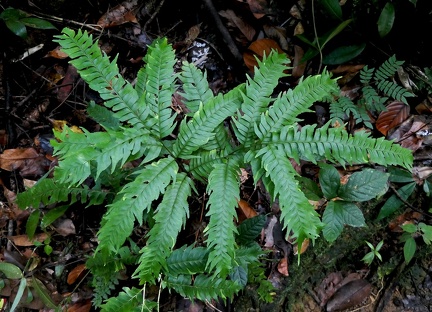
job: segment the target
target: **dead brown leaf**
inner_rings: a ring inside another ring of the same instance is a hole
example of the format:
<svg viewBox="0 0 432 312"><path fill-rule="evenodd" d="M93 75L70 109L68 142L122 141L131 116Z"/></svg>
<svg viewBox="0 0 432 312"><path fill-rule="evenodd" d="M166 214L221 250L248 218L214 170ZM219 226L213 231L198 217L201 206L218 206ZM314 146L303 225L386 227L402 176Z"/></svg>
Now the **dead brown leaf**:
<svg viewBox="0 0 432 312"><path fill-rule="evenodd" d="M264 55L268 56L272 50L276 50L277 52L282 54L284 52L280 47L277 42L272 39L266 38L260 39L255 41L249 46L247 51L243 54L243 58L246 65L250 71L254 71L254 69L258 64L255 58L256 57L261 60Z"/></svg>
<svg viewBox="0 0 432 312"><path fill-rule="evenodd" d="M135 6L131 5L131 2L126 1L121 4L117 5L102 16L96 24L104 28L107 28L116 26L130 22L133 23L138 23L137 19L134 12Z"/></svg>
<svg viewBox="0 0 432 312"><path fill-rule="evenodd" d="M386 106L387 110L380 113L380 114L376 122L376 126L377 130L381 132L383 135L387 135L388 131L396 127L404 122L408 118L410 110L410 107L402 102L396 101L391 103Z"/></svg>
<svg viewBox="0 0 432 312"><path fill-rule="evenodd" d="M277 268L279 273L285 276L289 276L288 265L288 260L286 256L279 261Z"/></svg>
<svg viewBox="0 0 432 312"><path fill-rule="evenodd" d="M74 284L77 280L79 281L84 277L86 269L85 264L81 264L72 269L68 275L67 279L67 283L70 285Z"/></svg>
<svg viewBox="0 0 432 312"><path fill-rule="evenodd" d="M238 219L239 223L240 223L246 219L248 219L257 216L258 214L249 204L247 201L241 199L238 203L239 208L238 213Z"/></svg>
<svg viewBox="0 0 432 312"><path fill-rule="evenodd" d="M255 18L259 19L263 17L267 14L268 10L268 4L266 0L247 0L249 7Z"/></svg>
<svg viewBox="0 0 432 312"><path fill-rule="evenodd" d="M20 148L16 149L9 149L4 151L3 154L0 154L0 168L7 171L18 171L21 175L26 177L33 176L40 176L46 173L50 165L50 161L43 156L38 153L34 148Z"/></svg>
<svg viewBox="0 0 432 312"><path fill-rule="evenodd" d="M228 26L237 28L244 35L248 41L252 41L255 36L256 32L256 30L250 25L246 22L240 17L232 10L228 9L229 10L223 10L219 11L219 15L220 15L227 19L228 23Z"/></svg>
<svg viewBox="0 0 432 312"><path fill-rule="evenodd" d="M41 243L50 236L46 233L39 233L38 235L37 233L31 241L27 235L23 235L9 236L8 239L12 241L16 246L22 246L20 247L29 246L33 246L35 241L37 241Z"/></svg>
<svg viewBox="0 0 432 312"><path fill-rule="evenodd" d="M336 311L348 309L360 304L370 295L372 285L367 281L363 279L358 279L349 282L338 289L330 299L327 304L327 312Z"/></svg>

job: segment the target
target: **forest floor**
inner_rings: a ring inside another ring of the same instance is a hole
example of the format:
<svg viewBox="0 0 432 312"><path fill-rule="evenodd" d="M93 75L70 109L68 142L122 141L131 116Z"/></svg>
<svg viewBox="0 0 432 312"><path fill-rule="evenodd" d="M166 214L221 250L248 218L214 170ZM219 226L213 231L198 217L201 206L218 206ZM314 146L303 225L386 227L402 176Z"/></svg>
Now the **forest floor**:
<svg viewBox="0 0 432 312"><path fill-rule="evenodd" d="M1 24L0 57L0 227L1 234L0 260L42 273L40 279L55 301L66 295L74 299L67 311L91 311L92 290L81 275L84 262L96 245L95 237L103 211L97 211L75 204L46 231L39 233L39 246L28 240L24 231L30 211L19 209L15 203L16 193L35 183L57 163L48 140L53 138L52 129L58 129L63 123L84 128L92 132L101 128L85 115L88 102L101 100L82 82L52 38L64 27L87 30L99 39L101 49L110 56L118 55L119 70L127 80L134 81L148 45L155 38L166 37L175 49L178 59L193 62L206 71L210 87L214 93L227 92L253 74L254 57L274 49L287 54L293 65L288 78L278 87L282 91L295 87L301 77L319 73L323 66L319 54L302 63L309 46L294 35L302 33L313 42L314 24L325 25L325 12L318 7L313 15L309 1L268 1L262 0L234 1L191 0L187 1L115 1L101 0L95 1L39 0L19 2L5 0L1 4L0 11L10 6L51 22L58 29L39 29L27 27L28 36L23 40ZM259 244L270 251L267 263L267 278L275 287L273 304L260 301L254 288L249 286L231 301L210 303L192 302L163 291L160 311L432 311L432 268L431 247L416 236L417 249L412 260L406 263L401 238L403 224L432 224L428 182L432 161L430 152L432 75L426 34L432 32L432 5L420 0L414 1L397 1L395 25L384 39L375 34L378 14L372 15L366 24L358 15L358 24L349 30L341 30L323 51L324 57L354 33L364 40L366 46L357 57L340 64L328 64L327 68L340 78L341 89L355 99L359 86L359 72L364 66L377 67L394 54L404 65L396 80L416 96L409 98L408 110L398 111L399 124L408 120L421 121L423 128L429 131L423 138L412 136L405 147L412 149L415 157L414 190L404 200L400 199L400 207L392 216L377 222L376 218L382 206L392 196L401 197L397 190L405 184L392 183L385 194L374 200L360 204L368 227L356 228L346 227L334 244L320 239L303 253L299 266L291 244L284 239L282 231L274 228L279 207L271 204L263 190L255 187L252 180L246 178L242 187L243 213L266 214L268 219ZM327 103L316 103L313 112L304 116L304 124L322 124L329 120L330 111ZM375 123L377 117L371 113L371 130L347 115L347 128L351 133L366 128L375 138L384 136ZM51 311L36 293L33 299L20 304L22 311ZM370 266L361 260L370 250L366 241L375 246L382 240L381 261L375 259ZM0 297L10 304L16 295L18 284L5 287L0 285ZM316 180L318 167L305 162L299 170L303 176ZM196 231L205 227L199 206L190 208ZM346 176L362 167L337 167L341 176ZM422 83L410 84L422 73L426 73ZM406 131L391 138L401 139ZM360 34L355 27L366 26ZM325 30L323 26L317 32L322 35ZM128 276L123 284L128 286Z"/></svg>

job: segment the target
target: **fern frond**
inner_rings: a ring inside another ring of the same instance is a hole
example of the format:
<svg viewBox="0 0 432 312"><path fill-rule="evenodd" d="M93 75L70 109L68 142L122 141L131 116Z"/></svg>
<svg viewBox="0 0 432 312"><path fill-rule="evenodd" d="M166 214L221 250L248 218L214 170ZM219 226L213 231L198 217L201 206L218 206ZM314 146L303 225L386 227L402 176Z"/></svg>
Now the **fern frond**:
<svg viewBox="0 0 432 312"><path fill-rule="evenodd" d="M207 80L207 76L206 72L203 72L194 65L187 62L183 62L182 71L179 77L183 84L182 86L184 92L180 92L180 95L184 98L185 102L184 103L190 111L192 115L198 111L200 105L207 102L214 97L213 93L210 88Z"/></svg>
<svg viewBox="0 0 432 312"><path fill-rule="evenodd" d="M289 160L283 151L274 147L265 147L265 152L259 155L263 167L274 185L274 190L271 194L274 198L279 197L279 204L281 211L281 220L284 226L287 230L287 235L295 238L299 247L306 238L314 240L319 236L319 232L322 226L321 222L316 212L299 187L298 182L295 178L296 173Z"/></svg>
<svg viewBox="0 0 432 312"><path fill-rule="evenodd" d="M308 125L297 131L294 127L284 127L280 133L274 134L272 140L257 154L260 155L266 153L268 147L273 146L282 149L285 153L286 157L292 157L298 162L302 159L314 162L323 158L333 162L337 162L343 165L357 163L366 163L370 162L379 164L384 166L393 165L398 165L410 169L412 165L413 157L411 151L383 138L376 139L370 138L368 133L364 132L357 132L354 136L350 136L346 131L341 128L329 128L329 122L322 127L317 129L315 125Z"/></svg>
<svg viewBox="0 0 432 312"><path fill-rule="evenodd" d="M367 127L372 128L370 117L368 116L366 111L363 106L357 106L347 97L343 96L338 98L338 100L330 103L330 119L333 126L337 122L342 125L347 119L347 118L351 113L356 123L357 124L363 122Z"/></svg>
<svg viewBox="0 0 432 312"><path fill-rule="evenodd" d="M116 197L113 203L108 206L109 208L102 221L102 225L98 233L100 243L97 250L103 249L115 252L120 248L133 229L135 218L140 224L142 221L143 212L148 210L152 202L157 199L164 193L167 186L176 175L178 170L178 166L173 158L168 157L157 162L146 165L143 169L137 171L133 181L126 184ZM113 229L117 232L113 236Z"/></svg>
<svg viewBox="0 0 432 312"><path fill-rule="evenodd" d="M309 107L313 105L313 103L322 99L339 90L335 79L331 79L331 73L325 70L321 75L307 77L305 80L300 82L295 89L290 89L278 97L268 111L268 115L261 115L260 123L255 127L255 131L259 138L262 139L271 135L271 132L277 132L285 125L291 125L300 120L296 117L302 113L310 111Z"/></svg>
<svg viewBox="0 0 432 312"><path fill-rule="evenodd" d="M377 88L385 94L391 97L408 105L408 103L406 99L406 97L414 97L415 95L392 81L380 81L377 86Z"/></svg>
<svg viewBox="0 0 432 312"><path fill-rule="evenodd" d="M236 216L236 211L237 203L240 198L239 191L239 163L233 158L224 163L218 164L214 166L214 170L210 173L208 184L209 199L207 204L209 208L207 215L211 217L208 225L204 231L207 233L207 247L211 250L207 265L209 271L215 270L214 276L224 277L228 275L232 266L232 259L235 253L235 235L237 231L233 221Z"/></svg>
<svg viewBox="0 0 432 312"><path fill-rule="evenodd" d="M149 123L153 125L153 130L158 138L163 138L171 134L175 126L174 123L175 116L171 108L172 96L175 90L174 83L176 76L174 73L175 55L174 51L165 38L155 40L152 44L148 46L148 51L144 59L146 63L144 68L146 81L145 90L145 102L148 106L156 122Z"/></svg>
<svg viewBox="0 0 432 312"><path fill-rule="evenodd" d="M366 108L372 111L377 111L381 112L386 110L385 103L387 101L388 97L381 97L373 87L369 86L366 86L362 88L362 89L364 104Z"/></svg>
<svg viewBox="0 0 432 312"><path fill-rule="evenodd" d="M231 298L242 288L240 285L232 281L219 278L215 278L200 274L196 276L192 279L192 276L188 275L181 275L174 277L169 276L161 282L164 288L174 289L181 295L190 299L207 300L222 298L222 299Z"/></svg>
<svg viewBox="0 0 432 312"><path fill-rule="evenodd" d="M108 192L98 189L89 189L86 185L75 187L65 184L59 182L54 179L44 178L25 192L18 194L16 202L22 209L29 207L38 208L40 204L47 205L62 202L68 202L72 204L79 200L82 204L87 203L87 206L102 204Z"/></svg>
<svg viewBox="0 0 432 312"><path fill-rule="evenodd" d="M214 168L214 164L222 163L225 155L225 153L219 153L215 150L210 151L200 151L197 156L198 157L191 158L188 166L189 172L193 173L193 176L201 181L206 181L210 173Z"/></svg>
<svg viewBox="0 0 432 312"><path fill-rule="evenodd" d="M87 107L86 111L89 116L106 130L111 130L115 131L119 130L121 125L118 119L114 116L110 110L103 106L99 105L97 105L94 101L90 101L89 105Z"/></svg>
<svg viewBox="0 0 432 312"><path fill-rule="evenodd" d="M182 275L182 274L189 275L204 273L209 253L208 249L203 247L184 246L180 248L173 251L167 260L167 266L168 270L167 274L171 276Z"/></svg>
<svg viewBox="0 0 432 312"><path fill-rule="evenodd" d="M117 297L112 297L107 300L106 303L101 306L101 312L150 312L157 307L157 303L149 301L145 299L143 300L146 294L141 294L144 290L133 287L132 289L127 287L123 287L123 291L121 291Z"/></svg>
<svg viewBox="0 0 432 312"><path fill-rule="evenodd" d="M217 149L218 150L226 150L227 152L232 150L231 143L232 145L231 139L228 133L227 129L224 124L219 124L214 130L214 136L203 146L202 147L203 150L207 150L209 151Z"/></svg>
<svg viewBox="0 0 432 312"><path fill-rule="evenodd" d="M360 79L361 83L365 85L369 84L373 77L373 74L375 70L376 69L372 68L369 69L367 65L365 66L364 66L360 72Z"/></svg>
<svg viewBox="0 0 432 312"><path fill-rule="evenodd" d="M397 71L399 67L403 65L404 61L397 61L395 55L393 55L380 66L376 71L374 77L375 80L379 82L380 81L386 80L394 75Z"/></svg>
<svg viewBox="0 0 432 312"><path fill-rule="evenodd" d="M97 44L97 42L93 43L92 36L87 33L80 30L76 33L72 29L64 28L61 36L56 36L56 40L62 47L63 51L72 59L70 63L77 68L78 74L88 83L90 88L98 92L104 101L104 105L112 109L116 118L121 121L126 122L137 128L145 128L147 117L149 112L146 105L142 102L138 103L138 95L134 88L120 74L116 62L116 58L110 63L108 56L103 55Z"/></svg>
<svg viewBox="0 0 432 312"><path fill-rule="evenodd" d="M187 199L191 194L191 190L194 186L192 180L183 173L178 173L172 185L168 186L161 202L155 212L154 216L155 224L147 235L148 237L147 245L141 251L142 254L139 260L139 265L135 272L135 276L140 278L142 283L149 282L153 283L157 278L162 268L167 269L166 261L177 240L178 233L185 224L186 220L189 216L189 209Z"/></svg>
<svg viewBox="0 0 432 312"><path fill-rule="evenodd" d="M228 117L235 113L240 106L241 101L238 89L234 89L226 94L214 97L197 111L189 122L183 121L180 126L180 132L173 146L173 154L177 157L185 158L205 144L214 137L214 130L219 125Z"/></svg>
<svg viewBox="0 0 432 312"><path fill-rule="evenodd" d="M246 89L243 95L243 102L241 107L242 115L237 119L233 119L235 134L240 143L247 145L252 142L252 140L255 136L254 129L254 125L259 122L261 114L267 111L269 104L271 101L271 96L275 88L278 84L280 78L287 76L283 71L287 69L286 65L290 62L285 54L279 54L274 51L267 57L265 55L262 61L258 60L258 67L255 69L253 78L247 77Z"/></svg>
<svg viewBox="0 0 432 312"><path fill-rule="evenodd" d="M91 133L83 129L84 133L75 133L66 126L62 132L55 132L56 137L60 142L53 141L52 144L55 150L55 155L59 156L60 162L55 172L56 177L61 183L80 184L92 174L92 167L96 167L96 172L95 179L97 180L101 172L110 167L112 173L117 166L122 166L133 155L137 158L147 153L145 161L158 157L162 148L162 144L150 136L147 131L136 131L133 129L125 128L118 132L112 131Z"/></svg>

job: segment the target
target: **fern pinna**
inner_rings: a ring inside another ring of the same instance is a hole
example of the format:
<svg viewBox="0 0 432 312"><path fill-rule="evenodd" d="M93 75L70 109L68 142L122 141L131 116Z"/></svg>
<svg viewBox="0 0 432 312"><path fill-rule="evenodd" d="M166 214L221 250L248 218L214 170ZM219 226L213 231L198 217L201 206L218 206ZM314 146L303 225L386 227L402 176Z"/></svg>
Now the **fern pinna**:
<svg viewBox="0 0 432 312"><path fill-rule="evenodd" d="M259 233L256 226L244 227L239 232L234 222L239 197L240 169L250 165L256 180L261 179L271 196L279 199L281 218L289 236L300 244L306 239L315 239L319 236L322 224L319 216L300 189L290 159L317 162L323 160L343 164L372 162L384 165L400 165L410 169L412 161L411 152L382 139L371 138L364 131L351 136L339 128L307 126L298 126L298 115L309 111L313 103L340 91L328 72L301 80L296 88L282 93L273 99L272 94L289 62L285 55L273 53L259 62L254 77L225 94L212 95L204 73L191 64L185 62L179 75L174 71L175 53L165 39L158 39L150 45L145 59L145 66L139 71L135 86L121 77L116 62L103 55L91 36L85 32L66 29L56 40L70 57L70 61L90 87L99 93L104 101L104 108L91 103L88 110L89 115L103 126L105 131L96 133L75 133L66 127L63 132L55 132L57 140L52 142L60 162L49 185L64 194L47 198L40 189L46 187L43 181L19 196L19 203L21 207L64 201L69 193L92 199L91 191L82 183L91 177L95 182L94 193L106 184L117 195L104 198L107 209L98 232L99 244L94 255L87 263L95 277L111 280L113 271L120 271L126 263L120 252L134 243L129 239L136 223L150 226L145 245L136 261L135 277L142 283L156 283L161 277L161 285L188 297L202 299L233 297L245 284L249 265L255 265L262 252L258 245L250 241ZM177 246L177 237L189 218L189 197L196 192L196 183L207 183L208 200L207 209L206 247ZM178 125L176 115L169 105L178 83L183 86L182 96L189 111ZM110 299L102 306L102 310L113 311L122 306L120 302L135 299L139 290L127 288L120 296ZM125 169L123 164L132 160L140 160L140 165L134 169Z"/></svg>

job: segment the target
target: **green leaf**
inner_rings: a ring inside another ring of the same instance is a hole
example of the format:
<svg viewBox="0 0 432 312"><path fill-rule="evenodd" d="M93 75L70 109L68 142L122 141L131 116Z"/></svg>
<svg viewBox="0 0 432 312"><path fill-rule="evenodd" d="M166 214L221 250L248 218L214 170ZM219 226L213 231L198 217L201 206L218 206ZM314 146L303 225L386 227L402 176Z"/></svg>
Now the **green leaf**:
<svg viewBox="0 0 432 312"><path fill-rule="evenodd" d="M323 57L323 64L332 65L336 65L345 63L353 59L362 53L366 46L366 43L361 43L363 44L355 45L344 46L337 48Z"/></svg>
<svg viewBox="0 0 432 312"><path fill-rule="evenodd" d="M259 215L249 219L247 219L240 224L237 229L238 233L236 236L236 240L239 244L248 245L255 240L257 236L261 233L267 219L265 215Z"/></svg>
<svg viewBox="0 0 432 312"><path fill-rule="evenodd" d="M210 195L207 204L209 208L207 215L210 219L208 225L204 231L207 235L207 246L211 251L209 255L207 266L209 271L215 270L214 275L220 277L226 277L230 272L232 268L232 259L234 258L235 236L238 232L233 222L237 214L236 211L237 203L240 198L239 189L239 164L234 158L223 164L217 164L214 169L210 174L207 190Z"/></svg>
<svg viewBox="0 0 432 312"><path fill-rule="evenodd" d="M193 248L193 246L184 246L180 248L175 250L174 250L168 258L167 261L168 274L172 276L181 275L183 274L188 275L196 274L205 272L205 269L208 258L209 250L203 247L199 247Z"/></svg>
<svg viewBox="0 0 432 312"><path fill-rule="evenodd" d="M41 225L42 229L44 229L51 224L60 217L63 216L69 207L70 206L67 205L63 206L59 206L52 209L46 213L43 217L41 221Z"/></svg>
<svg viewBox="0 0 432 312"><path fill-rule="evenodd" d="M391 30L393 26L395 18L395 9L392 3L391 2L387 2L382 11L380 15L377 23L378 25L378 32L381 38L387 35Z"/></svg>
<svg viewBox="0 0 432 312"><path fill-rule="evenodd" d="M335 167L331 165L323 163L320 163L319 180L321 188L325 197L329 200L337 197L339 192L340 184L340 177L339 173Z"/></svg>
<svg viewBox="0 0 432 312"><path fill-rule="evenodd" d="M323 193L319 187L317 183L308 178L299 176L295 178L299 181L299 185L301 189L307 198L310 200L318 201L324 196Z"/></svg>
<svg viewBox="0 0 432 312"><path fill-rule="evenodd" d="M232 280L241 286L244 287L247 285L248 279L248 275L247 268L245 268L241 266L235 266L230 274L230 279Z"/></svg>
<svg viewBox="0 0 432 312"><path fill-rule="evenodd" d="M404 231L411 234L417 232L417 226L413 224L409 223L407 224L405 224L401 226Z"/></svg>
<svg viewBox="0 0 432 312"><path fill-rule="evenodd" d="M324 238L330 242L334 242L341 233L343 229L344 225L349 225L355 227L360 227L365 226L365 222L363 214L359 208L355 204L347 202L339 201L330 201L327 206L324 212L323 217L324 226L323 231Z"/></svg>
<svg viewBox="0 0 432 312"><path fill-rule="evenodd" d="M333 18L334 19L342 20L342 9L340 4L338 0L320 0L319 3L323 6L325 10L329 15L329 17Z"/></svg>
<svg viewBox="0 0 432 312"><path fill-rule="evenodd" d="M422 222L420 222L418 226L419 226L419 229L423 232L422 235L423 238L426 244L430 244L432 240L432 226L426 224Z"/></svg>
<svg viewBox="0 0 432 312"><path fill-rule="evenodd" d="M388 172L390 173L389 180L390 182L399 183L406 183L413 182L414 180L411 172L401 168L395 167L394 168L393 166L388 168Z"/></svg>
<svg viewBox="0 0 432 312"><path fill-rule="evenodd" d="M369 265L372 263L374 258L375 258L375 254L372 252L370 252L366 254L362 259L362 261Z"/></svg>
<svg viewBox="0 0 432 312"><path fill-rule="evenodd" d="M56 29L56 27L48 21L39 18L33 17L27 17L25 18L21 18L23 19L19 20L27 26L38 29Z"/></svg>
<svg viewBox="0 0 432 312"><path fill-rule="evenodd" d="M49 308L54 309L57 307L50 295L50 292L42 282L38 279L33 276L32 277L32 281L31 285L36 291L38 295L38 296L45 305L45 306Z"/></svg>
<svg viewBox="0 0 432 312"><path fill-rule="evenodd" d="M30 240L32 240L36 231L38 224L39 226L39 221L40 215L41 213L39 209L36 210L32 212L27 220L26 225L26 233L28 236Z"/></svg>
<svg viewBox="0 0 432 312"><path fill-rule="evenodd" d="M356 172L350 176L348 182L340 187L338 196L344 200L351 201L366 201L376 197L385 193L388 187L387 182L389 174L375 169L367 168L359 172Z"/></svg>
<svg viewBox="0 0 432 312"><path fill-rule="evenodd" d="M14 279L18 279L23 277L23 274L21 269L15 265L10 263L4 262L0 262L0 272L1 272L7 277L5 278Z"/></svg>
<svg viewBox="0 0 432 312"><path fill-rule="evenodd" d="M392 195L385 203L381 208L376 220L380 220L389 216L393 214L403 203L396 195ZM412 182L403 186L399 189L397 190L400 196L405 200L409 199L408 198L413 192L416 186L416 182Z"/></svg>
<svg viewBox="0 0 432 312"><path fill-rule="evenodd" d="M20 282L19 287L14 300L11 307L10 312L14 312L20 302L22 297L23 297L24 292L27 285L27 281L26 278L22 277Z"/></svg>
<svg viewBox="0 0 432 312"><path fill-rule="evenodd" d="M17 20L5 20L5 23L8 28L16 35L22 38L26 38L27 37L27 33L26 26L21 22Z"/></svg>
<svg viewBox="0 0 432 312"><path fill-rule="evenodd" d="M323 50L326 44L333 38L338 34L344 30L353 20L354 19L350 19L346 20L341 23L327 34L319 39L322 41L321 48L321 50Z"/></svg>
<svg viewBox="0 0 432 312"><path fill-rule="evenodd" d="M415 253L416 249L417 246L415 241L414 238L411 237L405 241L403 250L404 254L404 258L406 263L409 263L413 257Z"/></svg>

